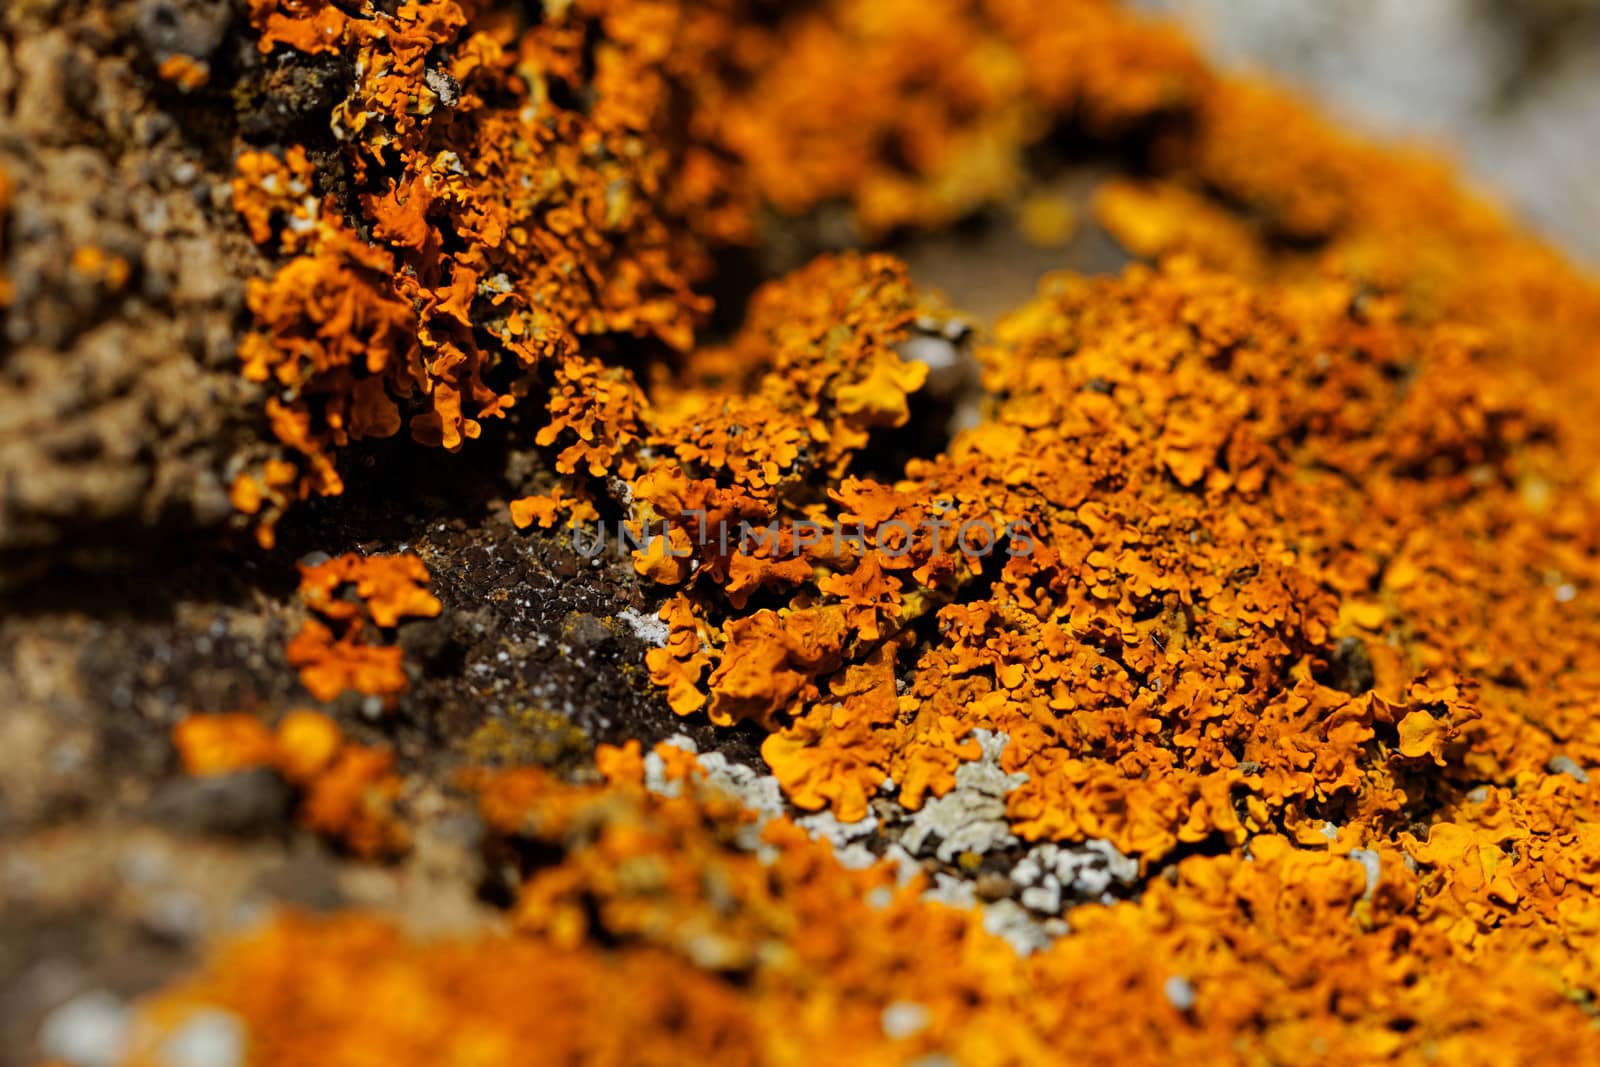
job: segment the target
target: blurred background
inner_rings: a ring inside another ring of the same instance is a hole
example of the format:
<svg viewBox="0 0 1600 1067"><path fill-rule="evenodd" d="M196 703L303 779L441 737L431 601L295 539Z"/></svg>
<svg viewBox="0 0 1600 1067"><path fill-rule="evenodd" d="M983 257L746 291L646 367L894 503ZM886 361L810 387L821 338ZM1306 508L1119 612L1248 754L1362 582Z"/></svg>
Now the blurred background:
<svg viewBox="0 0 1600 1067"><path fill-rule="evenodd" d="M1139 7L1176 17L1226 66L1268 72L1309 92L1336 116L1374 133L1426 141L1454 155L1481 184L1488 186L1535 227L1593 268L1600 268L1600 0L1139 0Z"/></svg>

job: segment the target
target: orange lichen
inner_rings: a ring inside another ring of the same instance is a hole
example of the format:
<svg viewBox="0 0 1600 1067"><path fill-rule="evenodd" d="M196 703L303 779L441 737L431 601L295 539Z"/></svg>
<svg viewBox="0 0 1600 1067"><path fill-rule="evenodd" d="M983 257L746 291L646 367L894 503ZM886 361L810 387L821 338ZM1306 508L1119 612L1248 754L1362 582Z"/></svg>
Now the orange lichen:
<svg viewBox="0 0 1600 1067"><path fill-rule="evenodd" d="M270 767L297 789L299 822L366 859L396 857L409 847L409 832L394 810L403 785L388 751L369 748L345 740L336 723L318 712L298 708L285 715L274 730L254 716L245 714L193 715L178 723L172 738L188 774L206 776Z"/></svg>
<svg viewBox="0 0 1600 1067"><path fill-rule="evenodd" d="M300 597L307 606L327 618L346 621L360 617L363 607L379 627L393 627L404 617L425 618L438 616L442 604L425 588L430 578L425 566L417 556L406 554L364 557L348 552L343 556L301 568ZM353 589L355 600L346 599L339 594L348 587Z"/></svg>
<svg viewBox="0 0 1600 1067"><path fill-rule="evenodd" d="M580 358L570 359L557 369L549 401L550 422L537 433L534 442L542 446L565 445L556 456L554 466L562 475L583 472L600 478L614 469L621 475L630 477L636 468L632 453L638 445L643 399L628 372L605 366L596 361Z"/></svg>
<svg viewBox="0 0 1600 1067"><path fill-rule="evenodd" d="M186 92L192 92L206 85L210 78L209 64L188 55L174 54L161 61L158 67L158 76Z"/></svg>
<svg viewBox="0 0 1600 1067"><path fill-rule="evenodd" d="M442 609L441 602L425 588L430 576L421 560L411 555L361 557L353 553L301 568L300 599L314 613L287 646L288 662L299 670L302 684L319 700L331 701L346 689L381 698L390 706L410 685L403 666L403 651L396 645L374 644L368 639L372 629L392 629L404 619L436 617Z"/></svg>
<svg viewBox="0 0 1600 1067"><path fill-rule="evenodd" d="M1009 849L1095 841L1136 860L1135 898L1068 908L1066 935L1022 960L980 914L923 899L924 876L886 863L848 872L796 822L740 810L681 747L600 749L601 784L572 785L527 768L471 776L502 856L529 857L514 912L520 938L419 949L357 918L268 930L161 1012L220 1002L270 1038L262 1063L456 1057L458 1031L481 1062L516 1062L542 1012L635 1011L646 1040L617 1045L610 1025L537 1036L554 1058L594 1062L746 1054L755 1062L1047 1062L1061 1051L1118 1062L1495 1062L1504 1047L1572 1063L1600 1056L1592 1006L1600 992L1600 801L1586 769L1599 765L1600 483L1593 470L1600 291L1429 163L1349 139L1273 89L1208 72L1185 41L1099 0L824 1L788 11L622 0L545 4L538 20L437 0L381 8L255 0L264 49L348 50L358 74L333 119L349 200L316 200L306 154L241 155L235 201L253 236L291 258L252 290L246 374L274 388L267 416L294 463L240 476L234 502L269 521L293 496L340 491L339 448L408 425L417 440L455 450L523 397L536 397L534 440L569 483L511 505L517 526L589 521L614 507L645 546L634 567L666 590L667 639L646 661L673 712L763 734L761 752L790 805L856 827L938 814L977 767L999 782L984 798ZM1142 177L1101 187L1095 216L1140 262L1113 279L1057 275L975 347L982 392L957 433L926 443L930 346L958 361L965 326L882 254L832 255L758 290L728 343L694 348L708 246L753 235L758 202L795 215L841 200L864 233L948 222L1022 189L1024 150L1063 125L1088 144L1137 150ZM349 557L308 570L299 661L314 692L403 690L398 648L367 643L367 630L437 609L419 565L387 567L364 585ZM380 1021L292 990L339 987L380 967L432 1018L391 1048ZM238 722L185 732L195 766L224 768L262 757L263 735ZM315 819L342 826L373 761L355 758L336 774ZM580 984L582 997L506 979L509 958ZM966 851L928 862L942 877L1003 861ZM308 730L306 764L328 747ZM298 961L316 937L336 950Z"/></svg>
<svg viewBox="0 0 1600 1067"><path fill-rule="evenodd" d="M382 698L389 706L409 687L409 681L404 671L402 650L396 646L373 646L366 643L358 626L339 636L328 626L311 618L287 645L288 663L299 671L302 684L318 701L331 701L347 690Z"/></svg>
<svg viewBox="0 0 1600 1067"><path fill-rule="evenodd" d="M551 528L563 515L568 527L598 520L599 514L591 502L575 497L562 487L556 487L551 493L520 498L510 502L509 509L513 524L521 530L536 525L543 529Z"/></svg>
<svg viewBox="0 0 1600 1067"><path fill-rule="evenodd" d="M1205 74L1188 43L1169 31L1142 24L1104 0L1052 0L1048 3L983 0L886 0L868 5L835 0L800 11L746 47L753 72L749 86L706 117L747 170L746 180L781 211L799 213L834 199L853 203L857 225L869 236L899 227L944 226L1018 191L1025 173L1024 151L1047 135L1054 120L1069 117L1093 136L1114 137L1136 122L1194 103Z"/></svg>
<svg viewBox="0 0 1600 1067"><path fill-rule="evenodd" d="M272 457L263 463L259 473L241 472L235 478L230 488L230 501L238 512L247 516L260 516L260 521L256 529L257 540L262 548L271 550L276 544L276 521L292 501L297 499L296 487L300 481L299 471L293 463Z"/></svg>
<svg viewBox="0 0 1600 1067"><path fill-rule="evenodd" d="M352 745L342 746L331 763L306 785L299 818L310 829L338 840L357 855L368 859L398 855L408 849L411 835L405 824L395 817L395 805L404 783L394 771L393 753Z"/></svg>
<svg viewBox="0 0 1600 1067"><path fill-rule="evenodd" d="M11 204L14 193L13 183L3 166L0 166L0 263L6 251L5 229L8 223ZM0 310L10 305L14 297L14 289L3 269L0 269Z"/></svg>
<svg viewBox="0 0 1600 1067"><path fill-rule="evenodd" d="M269 53L277 46L281 45L309 54L337 51L345 36L349 17L330 0L249 0L250 20L261 34L259 46L262 53Z"/></svg>
<svg viewBox="0 0 1600 1067"><path fill-rule="evenodd" d="M70 261L70 267L75 273L112 292L120 290L127 284L132 272L130 265L124 258L93 245L84 245L75 249Z"/></svg>
<svg viewBox="0 0 1600 1067"><path fill-rule="evenodd" d="M1187 254L1214 268L1245 277L1258 276L1262 269L1262 254L1254 234L1245 223L1223 208L1181 185L1168 182L1139 182L1114 178L1098 188L1092 205L1097 221L1130 253L1151 261L1176 254Z"/></svg>
<svg viewBox="0 0 1600 1067"><path fill-rule="evenodd" d="M656 950L630 951L612 959L514 936L413 948L395 926L375 917L343 916L334 919L293 916L237 942L213 961L205 983L194 988L195 997L176 995L151 1009L152 1030L164 1037L206 1006L234 1012L250 1023L251 1062L266 1065L313 1062L350 1066L372 1055L387 1063L527 1063L532 1049L551 1062L669 1067L706 1057L734 1065L760 1063L751 1053L757 1025L723 982ZM390 997L317 997L295 981L313 975L322 989L376 989L405 995L403 1012ZM130 1067L164 1063L158 1041L137 1049ZM258 1024L274 1014L287 1024L275 1030Z"/></svg>
<svg viewBox="0 0 1600 1067"><path fill-rule="evenodd" d="M290 146L281 162L254 149L241 154L234 196L255 240L293 258L250 292L258 328L242 350L248 375L283 387L272 430L305 471L295 495L340 493L334 457L354 439L394 434L406 422L417 440L455 450L530 391L549 391L550 422L538 440L562 446L558 470L629 474L640 392L624 370L597 362L592 341L631 335L685 351L710 304L692 288L706 276L711 246L750 240L763 201L793 214L848 197L864 230L948 224L1016 189L1025 151L1065 111L1098 136L1113 136L1151 114L1195 104L1204 73L1185 45L1097 0L1056 0L1044 10L972 0L876 4L830 3L764 24L739 0L700 5L674 0L560 4L529 20L476 1L425 0L350 12L320 0L251 0L251 20L264 51L350 52L358 75L330 122L342 146L339 180L354 191L340 203L313 196L304 150ZM844 411L894 418L895 396L916 386L884 365L837 396Z"/></svg>
<svg viewBox="0 0 1600 1067"><path fill-rule="evenodd" d="M634 482L632 497L647 518L665 519L693 536L692 552L738 604L761 585L791 585L810 576L810 563L841 551L828 536L807 544L802 531L772 528L752 538L740 537L739 523L760 524L778 518L778 501L789 488L819 475L826 479L840 477L874 433L903 427L909 417L909 397L923 387L928 367L898 354L919 318L941 319L949 314L913 292L903 266L886 256L845 256L823 259L754 295L747 324L727 349L701 350L676 380L655 383L650 444L657 458ZM796 514L794 519L817 520L821 514Z"/></svg>
<svg viewBox="0 0 1600 1067"><path fill-rule="evenodd" d="M1481 322L1500 311L1534 319L1546 350L1565 329L1600 318L1594 299L1571 300L1562 265L1455 188L1440 167L1383 153L1337 133L1273 90L1212 75L1181 36L1101 0L824 3L761 18L737 0L699 6L676 0L562 4L525 19L475 1L433 0L348 12L330 3L254 0L250 10L264 50L349 51L359 74L332 116L343 202L297 193L314 185L303 149L289 147L281 164L255 150L242 154L234 195L255 239L292 258L250 294L259 328L242 347L248 375L283 387L269 416L273 431L304 472L292 496L341 492L336 455L351 442L408 428L417 440L455 450L531 392L550 415L537 441L558 448L557 470L631 478L650 416L630 370L601 360L614 337L634 337L686 352L709 303L694 291L718 242L750 240L759 203L795 215L844 198L864 232L949 223L1018 190L1026 149L1065 123L1096 145L1124 144L1149 154L1159 179L1142 189L1116 185L1101 197L1100 214L1142 254L1188 250L1229 271L1330 269L1386 291L1401 289L1428 319L1447 311ZM884 367L836 397L843 409L894 418L896 395L916 387ZM1516 284L1487 285L1461 262L1504 261ZM1566 291L1556 320L1528 315L1548 294ZM674 446L717 447L669 425ZM800 446L800 427L774 425L786 447ZM1248 223L1227 215L1233 204L1248 207Z"/></svg>
<svg viewBox="0 0 1600 1067"><path fill-rule="evenodd" d="M313 229L320 210L319 200L312 193L313 170L303 147L295 146L288 150L282 160L268 152L252 150L241 153L236 162L236 175L231 185L233 207L244 221L252 239L261 245L270 242L278 226L284 226L282 239L286 247L295 248L297 241ZM271 359L271 353L261 353L262 358Z"/></svg>
<svg viewBox="0 0 1600 1067"><path fill-rule="evenodd" d="M518 928L542 935L559 947L575 947L589 936L606 930L629 938L654 931L684 954L697 954L708 969L731 972L750 966L763 932L736 916L731 923L718 922L699 889L706 878L720 882L737 895L758 891L765 873L752 857L726 855L723 844L751 818L728 799L711 793L693 801L687 797L658 802L644 795L640 784L613 777L609 787L577 791L562 785L542 770L530 768L499 773L479 782L485 819L496 832L570 850L572 862L529 877L523 885L513 917ZM666 773L693 788L692 756L663 745L657 754L689 762ZM637 869L643 861L666 856L680 857L657 872Z"/></svg>
<svg viewBox="0 0 1600 1067"><path fill-rule="evenodd" d="M277 753L276 741L266 725L252 714L233 714L193 715L180 722L173 730L173 740L186 773L197 776L208 776L238 772L272 763Z"/></svg>
<svg viewBox="0 0 1600 1067"><path fill-rule="evenodd" d="M1496 1063L1503 1049L1483 1043L1486 1025L1549 1057L1583 1063L1600 1052L1600 1037L1556 965L1565 952L1523 926L1506 929L1505 944L1472 945L1473 908L1504 913L1517 887L1485 854L1500 851L1490 832L1412 843L1416 873L1397 849L1375 851L1376 881L1343 843L1309 851L1271 834L1252 839L1250 856L1191 856L1149 884L1140 902L1079 907L1067 914L1074 933L1025 958L987 929L980 913L923 900L920 874L900 886L889 864L850 872L785 819L766 825L767 862L739 845L750 816L699 782L687 763L670 772L686 791L675 798L641 792L638 748L604 753L608 786L565 787L540 771L503 772L478 783L490 829L559 862L530 864L516 904L517 935L418 945L376 920L351 914L316 921L290 916L235 943L199 977L146 1007L152 1049L201 1008L233 1012L249 1032L253 1061L262 1065L456 1059L499 1065L525 1061L530 1046L561 1062L905 1063L940 1054L956 1062L999 1065L1047 1062L1060 1052L1121 1063L1202 1062ZM1431 871L1460 857L1495 871L1458 899L1440 899ZM404 989L408 1010L396 1015L391 998L339 996L349 988ZM1553 856L1514 864L1550 872L1570 862Z"/></svg>
<svg viewBox="0 0 1600 1067"><path fill-rule="evenodd" d="M705 18L664 3L651 19L604 14L585 5L552 7L531 26L506 12L473 19L484 5L443 0L404 3L391 11L369 5L353 16L330 4L255 0L251 14L264 48L349 53L357 76L331 118L360 217L347 220L335 202L313 196L305 153L291 147L281 164L252 150L241 155L234 196L256 240L293 257L251 288L249 303L259 326L241 349L248 377L273 382L282 396L272 429L305 470L296 495L340 493L333 455L353 440L394 434L405 424L420 442L455 450L516 403L540 375L556 391L550 440L570 426L580 440L567 454L601 470L617 458L633 389L626 376L574 358L582 339L625 334L684 349L706 304L688 285L705 271L705 256L660 201L659 191L680 157L656 135L672 118L673 81L694 70L693 57L668 50L715 29ZM582 68L586 32L607 36L596 56L594 107L559 103L590 91ZM596 384L614 380L615 401L589 397ZM562 412L563 395L581 410Z"/></svg>
<svg viewBox="0 0 1600 1067"><path fill-rule="evenodd" d="M1234 843L1275 828L1293 834L1332 815L1381 831L1426 798L1403 784L1419 758L1454 774L1464 758L1482 774L1506 758L1496 734L1520 755L1501 769L1543 765L1549 746L1521 737L1531 712L1520 697L1442 667L1470 662L1437 607L1369 597L1387 554L1449 529L1441 508L1465 524L1450 550L1460 560L1482 522L1537 532L1516 485L1531 478L1550 488L1564 479L1554 407L1476 331L1407 323L1400 304L1331 280L1257 288L1177 262L1161 273L1137 269L1115 282L1060 279L1004 325L982 357L995 408L985 423L956 437L944 457L911 463L895 487L844 479L829 517L902 532L865 538L864 553L805 547L803 568L767 585L789 603L744 613L739 560L708 560L672 610L673 636L649 661L679 711L705 708L718 724L750 719L775 732L763 750L793 802L859 818L879 780L893 779L907 808L949 788L974 728L1007 732L1006 771L1028 775L1007 800L1014 829L1029 839L1107 838L1128 853L1154 858L1215 836ZM1027 526L1035 552L993 551L986 592L941 607L983 564L927 537L933 517ZM700 449L689 471L763 493L771 523L819 517L763 489L750 461ZM1344 640L1363 650L1378 690L1336 689L1330 665ZM925 646L885 639L931 610L941 638ZM889 657L884 677L910 670L903 686L847 682L874 657ZM692 496L656 468L635 494L676 501ZM1539 583L1513 595L1536 617L1557 605ZM1394 649L1374 645L1396 618L1409 636ZM1562 571L1579 583L1591 564L1573 558ZM1500 639L1527 654L1529 636L1506 632Z"/></svg>

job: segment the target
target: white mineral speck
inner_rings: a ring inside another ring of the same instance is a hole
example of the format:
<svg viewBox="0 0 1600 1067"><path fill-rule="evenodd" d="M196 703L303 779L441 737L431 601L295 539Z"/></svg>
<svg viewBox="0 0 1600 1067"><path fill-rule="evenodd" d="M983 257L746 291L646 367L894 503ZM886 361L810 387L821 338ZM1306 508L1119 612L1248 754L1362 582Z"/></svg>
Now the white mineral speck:
<svg viewBox="0 0 1600 1067"><path fill-rule="evenodd" d="M1363 900L1370 900L1379 882L1381 870L1381 860L1378 852L1371 850L1363 850L1357 849L1349 852L1349 858L1363 866L1366 877L1366 883L1363 895Z"/></svg>
<svg viewBox="0 0 1600 1067"><path fill-rule="evenodd" d="M667 623L653 615L647 615L629 608L617 613L617 617L629 626L640 640L655 647L664 647L671 633Z"/></svg>
<svg viewBox="0 0 1600 1067"><path fill-rule="evenodd" d="M884 1034L892 1040L902 1040L912 1037L926 1028L931 1020L929 1009L924 1004L908 1001L897 1001L884 1008L881 1021Z"/></svg>
<svg viewBox="0 0 1600 1067"><path fill-rule="evenodd" d="M1579 783L1587 784L1589 777L1586 771L1571 757L1564 754L1558 754L1550 759L1547 763L1547 770L1553 774L1564 774L1576 779Z"/></svg>
<svg viewBox="0 0 1600 1067"><path fill-rule="evenodd" d="M124 1057L131 1027L131 1014L123 1001L105 991L92 991L78 996L52 1011L43 1022L38 1039L39 1048L45 1057L59 1060L77 1067L115 1067Z"/></svg>
<svg viewBox="0 0 1600 1067"><path fill-rule="evenodd" d="M164 1067L240 1067L245 1061L247 1038L244 1026L235 1015L221 1010L203 1010L190 1017L160 1048L160 1061Z"/></svg>
<svg viewBox="0 0 1600 1067"><path fill-rule="evenodd" d="M1185 978L1181 976L1171 976L1165 982L1163 988L1164 994L1173 1007L1179 1011L1186 1012L1193 1008L1197 999L1197 993L1192 984Z"/></svg>
<svg viewBox="0 0 1600 1067"><path fill-rule="evenodd" d="M1061 893L1059 883L1052 877L1044 884L1024 889L1020 896L1022 905L1032 911L1049 914L1057 914L1061 908Z"/></svg>

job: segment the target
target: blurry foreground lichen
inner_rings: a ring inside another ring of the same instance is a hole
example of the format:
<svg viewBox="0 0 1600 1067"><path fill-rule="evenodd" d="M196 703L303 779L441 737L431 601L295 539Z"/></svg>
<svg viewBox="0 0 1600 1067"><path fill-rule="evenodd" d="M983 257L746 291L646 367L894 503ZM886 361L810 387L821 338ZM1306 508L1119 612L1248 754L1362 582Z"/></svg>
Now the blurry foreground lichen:
<svg viewBox="0 0 1600 1067"><path fill-rule="evenodd" d="M398 431L455 450L518 402L546 412L537 435L563 485L512 505L518 527L620 519L659 535L634 563L664 595L667 636L647 662L676 714L759 731L770 778L684 746L602 748L589 779L523 767L470 774L491 837L524 863L508 934L423 945L373 916L287 917L223 949L209 968L148 1005L148 1060L192 1012L221 1007L246 1021L251 1063L1032 1063L1052 1061L1302 1063L1584 1063L1600 1057L1600 796L1586 769L1600 765L1600 484L1593 465L1600 290L1455 184L1444 167L1350 140L1272 89L1211 74L1178 36L1090 0L803 5L617 0L544 5L543 18L448 0L360 6L254 0L263 50L343 50L357 71L323 160L296 147L241 156L234 204L283 264L253 289L244 373L279 387L267 410L281 449L234 486L239 507L270 524L301 497L342 491L341 448ZM760 218L845 203L861 236L945 225L1021 192L1029 147L1062 130L1139 154L1142 174L1103 186L1094 214L1142 263L1111 279L1057 275L974 347L982 385L973 412L939 446L883 466L930 392L929 345L964 346L965 322L885 254L831 255L761 289L725 345L697 343L712 250L760 240ZM383 676L306 674L315 696L404 689L397 651ZM393 851L386 806L376 827L326 826L363 854ZM437 612L421 573L393 576L401 613ZM305 595L311 609L360 631L362 604ZM263 728L249 766L288 758ZM338 167L344 197L314 193L320 167ZM179 738L192 764L208 729L198 723ZM863 537L811 540L802 530L843 526ZM963 544L962 528L1027 534ZM653 358L609 359L626 336Z"/></svg>

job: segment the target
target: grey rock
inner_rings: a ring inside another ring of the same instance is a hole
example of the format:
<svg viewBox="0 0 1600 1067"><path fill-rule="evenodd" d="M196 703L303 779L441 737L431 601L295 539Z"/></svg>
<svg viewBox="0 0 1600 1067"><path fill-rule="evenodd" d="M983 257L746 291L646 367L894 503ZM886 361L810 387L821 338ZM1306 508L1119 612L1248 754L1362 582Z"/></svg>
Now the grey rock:
<svg viewBox="0 0 1600 1067"><path fill-rule="evenodd" d="M246 836L272 833L282 830L288 822L294 798L293 788L272 770L261 768L223 775L179 778L164 784L144 811L150 821L180 832Z"/></svg>
<svg viewBox="0 0 1600 1067"><path fill-rule="evenodd" d="M140 0L136 18L136 28L140 41L152 59L158 63L173 55L186 55L203 61L216 52L234 18L234 6L226 0Z"/></svg>
<svg viewBox="0 0 1600 1067"><path fill-rule="evenodd" d="M1006 733L978 730L973 732L981 747L980 759L961 765L955 773L956 785L946 796L931 799L913 816L901 842L912 854L924 854L931 849L942 862L953 862L963 852L984 853L1013 845L1017 841L1010 831L1005 809L1005 795L1027 780L1025 775L1004 773L998 762L1008 741Z"/></svg>
<svg viewBox="0 0 1600 1067"><path fill-rule="evenodd" d="M1589 780L1589 776L1582 766L1569 756L1559 753L1548 761L1546 767L1551 774L1564 774L1576 779L1579 783L1586 784Z"/></svg>

